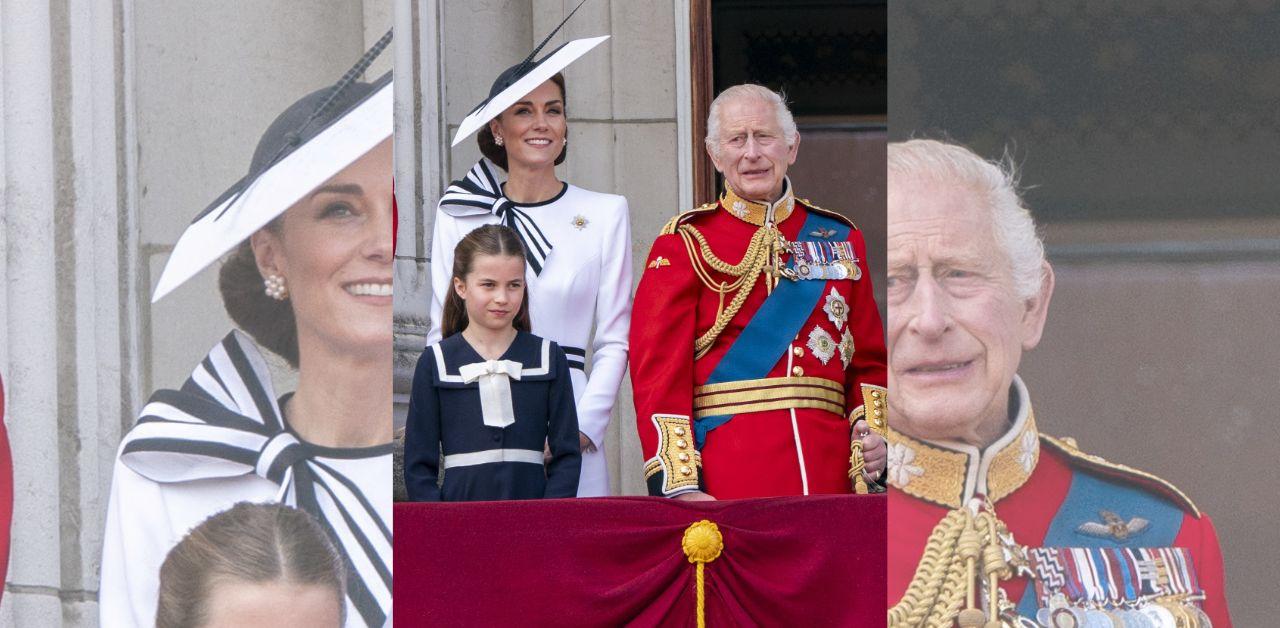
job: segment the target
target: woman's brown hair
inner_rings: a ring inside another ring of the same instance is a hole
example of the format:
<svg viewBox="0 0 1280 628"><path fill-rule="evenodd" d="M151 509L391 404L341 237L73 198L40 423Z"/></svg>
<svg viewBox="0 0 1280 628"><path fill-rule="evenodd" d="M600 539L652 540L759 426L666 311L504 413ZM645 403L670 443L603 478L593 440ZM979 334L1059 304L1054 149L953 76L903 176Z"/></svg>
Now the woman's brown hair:
<svg viewBox="0 0 1280 628"><path fill-rule="evenodd" d="M219 287L226 310L236 325L251 335L258 344L283 357L292 367L297 368L299 363L298 332L291 299L277 300L264 293L263 278L258 268L250 240L246 239L228 257L219 271ZM280 234L279 218L278 218L263 228Z"/></svg>
<svg viewBox="0 0 1280 628"><path fill-rule="evenodd" d="M464 281L472 271L475 257L479 255L512 256L525 260L525 251L515 231L502 225L492 224L482 226L468 233L455 247L452 278ZM465 329L469 323L465 302L453 287L451 281L448 287L442 315L442 337L448 337ZM531 332L527 285L520 306L513 322L514 329Z"/></svg>
<svg viewBox="0 0 1280 628"><path fill-rule="evenodd" d="M209 518L194 528L169 552L160 570L156 628L171 628L201 626L207 621L209 609L207 605L213 587L220 582L266 583L283 581L292 584L321 586L333 592L345 622L345 567L334 546L319 524L306 512L279 504L258 504L243 502Z"/></svg>
<svg viewBox="0 0 1280 628"><path fill-rule="evenodd" d="M505 147L498 145L488 124L484 124L477 135L477 142L482 155L504 170L508 170L508 160ZM549 79L560 88L562 102L567 103L565 80L562 73L557 73ZM554 165L561 165L567 157L567 144L562 147L561 152L554 161Z"/></svg>

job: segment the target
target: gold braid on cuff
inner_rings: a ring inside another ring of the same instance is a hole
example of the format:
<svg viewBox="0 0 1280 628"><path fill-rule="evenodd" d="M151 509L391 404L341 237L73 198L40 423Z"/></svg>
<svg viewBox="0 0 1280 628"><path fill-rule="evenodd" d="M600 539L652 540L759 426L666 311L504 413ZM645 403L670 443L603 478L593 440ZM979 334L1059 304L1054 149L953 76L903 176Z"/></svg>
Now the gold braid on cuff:
<svg viewBox="0 0 1280 628"><path fill-rule="evenodd" d="M658 443L655 456L647 461L645 467L645 475L646 481L659 472L663 473L661 489L664 496L688 488L698 488L701 469L701 457L694 444L694 438L689 416L654 414L651 419L658 434Z"/></svg>
<svg viewBox="0 0 1280 628"><path fill-rule="evenodd" d="M861 391L863 404L854 409L849 416L851 425L861 419L866 419L870 429L883 436L887 436L887 402L888 390L884 387L867 384L861 384ZM854 483L854 491L860 494L868 492L868 487L862 475L864 467L864 461L861 440L855 437L851 437L851 452L849 476ZM868 417L867 408L872 410Z"/></svg>

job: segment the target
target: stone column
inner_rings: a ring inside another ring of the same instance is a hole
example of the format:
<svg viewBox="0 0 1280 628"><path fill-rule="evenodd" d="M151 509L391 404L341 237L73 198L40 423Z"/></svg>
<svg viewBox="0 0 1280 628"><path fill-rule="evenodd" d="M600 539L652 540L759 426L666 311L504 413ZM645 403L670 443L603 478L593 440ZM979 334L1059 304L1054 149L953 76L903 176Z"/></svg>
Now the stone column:
<svg viewBox="0 0 1280 628"><path fill-rule="evenodd" d="M132 187L124 183L133 166L130 78L125 61L131 2L117 4L56 2L44 5L7 1L0 4L3 45L3 181L4 193L3 273L6 278L0 363L9 397L6 417L14 454L15 506L10 563L0 622L12 625L95 625L103 510L125 407L134 405L138 394L138 336L135 313L136 214Z"/></svg>

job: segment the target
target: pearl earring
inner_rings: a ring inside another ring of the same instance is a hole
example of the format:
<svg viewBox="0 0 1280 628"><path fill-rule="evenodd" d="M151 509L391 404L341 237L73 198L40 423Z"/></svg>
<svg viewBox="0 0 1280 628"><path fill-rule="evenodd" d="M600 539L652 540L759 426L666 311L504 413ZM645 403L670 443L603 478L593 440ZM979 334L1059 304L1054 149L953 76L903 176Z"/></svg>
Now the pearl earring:
<svg viewBox="0 0 1280 628"><path fill-rule="evenodd" d="M504 144L504 140L502 136L496 136L494 141L496 145L501 146L505 145Z"/></svg>
<svg viewBox="0 0 1280 628"><path fill-rule="evenodd" d="M263 279L264 291L266 295L278 301L283 301L288 298L288 290L285 284L285 279L281 276L273 274Z"/></svg>

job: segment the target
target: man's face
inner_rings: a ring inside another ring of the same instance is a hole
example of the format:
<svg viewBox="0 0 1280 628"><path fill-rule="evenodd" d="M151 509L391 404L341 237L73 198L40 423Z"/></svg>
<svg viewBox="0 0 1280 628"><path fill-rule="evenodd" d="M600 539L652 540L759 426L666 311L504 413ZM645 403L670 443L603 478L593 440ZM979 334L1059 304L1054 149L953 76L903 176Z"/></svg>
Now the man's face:
<svg viewBox="0 0 1280 628"><path fill-rule="evenodd" d="M1009 259L995 239L990 211L977 193L960 185L889 176L888 190L888 299L890 419L898 430L919 438L959 440L982 448L1003 433L1007 425L1008 393L1023 352L1038 344L1052 283L1046 279L1046 289L1028 301L1016 297Z"/></svg>
<svg viewBox="0 0 1280 628"><path fill-rule="evenodd" d="M793 145L788 146L778 121L775 109L771 103L755 98L741 98L723 103L720 109L720 136L718 140L719 151L709 151L715 166L735 193L748 200L765 203L773 202L781 196L788 166L795 162L799 140L798 134Z"/></svg>

